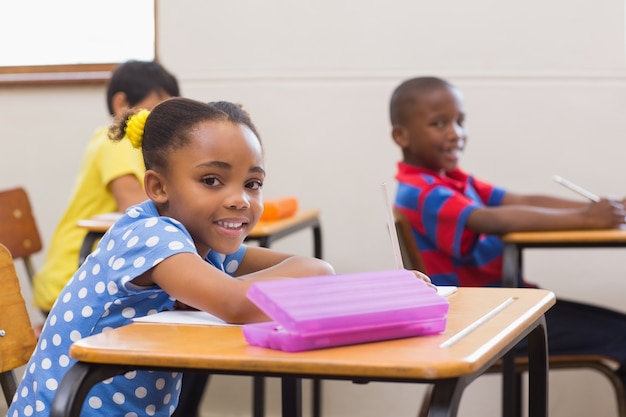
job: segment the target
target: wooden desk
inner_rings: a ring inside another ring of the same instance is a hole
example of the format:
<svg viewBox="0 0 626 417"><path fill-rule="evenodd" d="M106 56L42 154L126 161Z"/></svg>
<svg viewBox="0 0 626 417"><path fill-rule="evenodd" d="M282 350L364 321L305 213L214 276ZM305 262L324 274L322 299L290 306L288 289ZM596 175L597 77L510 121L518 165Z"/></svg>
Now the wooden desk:
<svg viewBox="0 0 626 417"><path fill-rule="evenodd" d="M518 274L522 271L522 253L525 248L573 248L626 247L626 228L590 230L554 231L516 232L507 234L502 237L504 244L502 286L507 287L516 287ZM512 355L506 355L504 359L504 365L503 369L505 380L510 380L514 370L514 359ZM513 385L504 389L505 395L515 395L515 380Z"/></svg>
<svg viewBox="0 0 626 417"><path fill-rule="evenodd" d="M593 230L563 231L521 232L510 233L503 236L502 239L504 243L503 266L503 286L508 287L515 287L517 284L517 275L520 270L522 263L522 251L526 248L571 248L626 247L626 228L619 228L617 229Z"/></svg>
<svg viewBox="0 0 626 417"><path fill-rule="evenodd" d="M321 259L322 257L322 246L321 227L319 217L320 211L316 209L301 209L292 216L280 220L259 222L248 236L245 241L258 241L259 245L263 247L270 247L271 243L281 238L307 228L311 228L313 233L314 249L314 256ZM117 213L111 213L96 216L90 219L78 220L77 225L88 230L79 252L79 265L81 265L89 254L93 249L94 245L111 226L121 215Z"/></svg>
<svg viewBox="0 0 626 417"><path fill-rule="evenodd" d="M313 234L314 254L316 258L322 259L322 242L321 227L319 217L320 211L316 209L300 209L292 216L274 221L259 221L245 241L257 241L260 246L268 248L274 241L307 228L311 228ZM109 213L78 221L77 225L88 230L79 252L79 267L83 262L92 251L95 244L122 214L116 213ZM265 399L265 385L263 377L255 377L253 387L253 417L264 417ZM322 393L320 380L316 379L312 381L312 417L319 417L321 413L321 397Z"/></svg>
<svg viewBox="0 0 626 417"><path fill-rule="evenodd" d="M525 248L596 248L626 247L626 229L622 228L615 229L589 230L551 231L523 232L516 232L507 234L502 237L504 244L502 283L503 287L516 287L518 274L522 271L522 253ZM505 380L511 380L513 385L504 388L504 395L515 395L516 381L510 376L514 374L514 359L512 355L505 355L503 373ZM513 402L515 397L511 397Z"/></svg>
<svg viewBox="0 0 626 417"><path fill-rule="evenodd" d="M87 229L87 233L84 238L79 252L78 266L83 264L86 258L93 250L96 243L114 223L118 219L123 215L120 213L105 213L107 214L97 215L89 219L82 219L77 222L77 226L83 228Z"/></svg>
<svg viewBox="0 0 626 417"><path fill-rule="evenodd" d="M547 417L547 344L544 313L555 303L555 295L548 290L508 288L461 288L449 298L451 303L446 330L443 334L292 353L278 351L251 346L245 342L240 327L185 326L148 323L136 323L77 341L70 349L70 356L78 360L70 369L59 385L51 410L51 417L77 417L89 390L96 383L131 370L199 371L222 374L282 377L282 414L286 417L301 417L300 378L427 383L435 384L429 416L448 417L456 415L464 388L525 337L529 340L529 416Z"/></svg>

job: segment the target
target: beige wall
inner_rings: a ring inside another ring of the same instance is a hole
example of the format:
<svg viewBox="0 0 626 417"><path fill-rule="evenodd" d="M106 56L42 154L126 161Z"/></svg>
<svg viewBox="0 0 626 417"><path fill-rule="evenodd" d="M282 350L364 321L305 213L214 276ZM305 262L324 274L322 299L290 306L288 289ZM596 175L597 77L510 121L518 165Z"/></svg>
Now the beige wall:
<svg viewBox="0 0 626 417"><path fill-rule="evenodd" d="M340 273L393 268L378 183L385 181L394 189L393 173L400 154L390 140L386 106L392 89L406 77L437 74L454 82L465 92L470 140L462 165L469 171L511 189L574 196L550 179L557 173L601 194L624 197L626 78L624 48L624 12L622 2L550 1L531 0L517 3L488 0L403 1L291 0L204 2L189 0L159 0L159 55L163 63L178 75L184 95L201 100L230 100L244 103L257 123L266 148L266 196L297 195L303 206L321 208L325 256ZM29 190L46 243L65 205L86 142L94 128L108 121L101 87L0 88L2 148L0 155L0 188L23 184ZM622 250L545 250L527 252L526 276L561 295L622 309L626 270ZM415 416L422 389L398 384L353 385L347 382L325 382L324 416ZM592 373L567 371L552 375L550 403L552 416L614 415L615 407L604 380ZM215 377L206 397L215 415L247 415L249 394L249 379ZM460 416L498 416L499 381L490 375L472 384L463 400ZM310 237L306 233L277 243L276 248L311 253ZM273 385L269 396L275 400L277 391Z"/></svg>

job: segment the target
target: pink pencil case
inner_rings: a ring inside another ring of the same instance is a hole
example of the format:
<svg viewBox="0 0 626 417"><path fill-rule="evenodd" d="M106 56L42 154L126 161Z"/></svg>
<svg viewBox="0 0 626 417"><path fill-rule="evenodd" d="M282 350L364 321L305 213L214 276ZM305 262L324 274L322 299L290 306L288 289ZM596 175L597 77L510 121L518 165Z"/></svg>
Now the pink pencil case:
<svg viewBox="0 0 626 417"><path fill-rule="evenodd" d="M446 320L449 304L446 298L440 295L411 272L404 270L385 271L258 282L253 284L246 295L274 321L270 322L243 325L243 332L247 342L252 345L292 352L382 340L440 333L445 330Z"/></svg>

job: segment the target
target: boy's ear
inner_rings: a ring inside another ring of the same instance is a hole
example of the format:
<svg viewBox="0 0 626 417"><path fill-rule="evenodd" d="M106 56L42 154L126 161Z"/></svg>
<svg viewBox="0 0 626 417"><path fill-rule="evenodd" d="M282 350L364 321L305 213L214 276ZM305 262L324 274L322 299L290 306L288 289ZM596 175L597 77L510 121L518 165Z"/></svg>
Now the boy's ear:
<svg viewBox="0 0 626 417"><path fill-rule="evenodd" d="M126 94L123 92L118 92L113 95L111 102L114 115L119 115L122 111L130 107L127 100Z"/></svg>
<svg viewBox="0 0 626 417"><path fill-rule="evenodd" d="M404 149L409 146L409 140L407 130L401 126L395 125L392 129L392 137L394 141L400 148Z"/></svg>
<svg viewBox="0 0 626 417"><path fill-rule="evenodd" d="M144 186L147 197L153 201L157 204L165 204L168 200L167 192L160 173L152 170L147 170L144 176Z"/></svg>

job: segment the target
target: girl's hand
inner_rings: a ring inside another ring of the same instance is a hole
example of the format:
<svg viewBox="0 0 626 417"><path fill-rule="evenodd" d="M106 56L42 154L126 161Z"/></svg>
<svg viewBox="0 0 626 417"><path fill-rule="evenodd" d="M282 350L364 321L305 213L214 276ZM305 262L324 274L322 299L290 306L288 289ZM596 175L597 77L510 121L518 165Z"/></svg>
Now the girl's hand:
<svg viewBox="0 0 626 417"><path fill-rule="evenodd" d="M437 289L435 285L433 284L432 283L430 278L425 274L421 272L416 270L415 270L410 271L413 272L417 278L422 280L423 281L430 287L436 291Z"/></svg>

